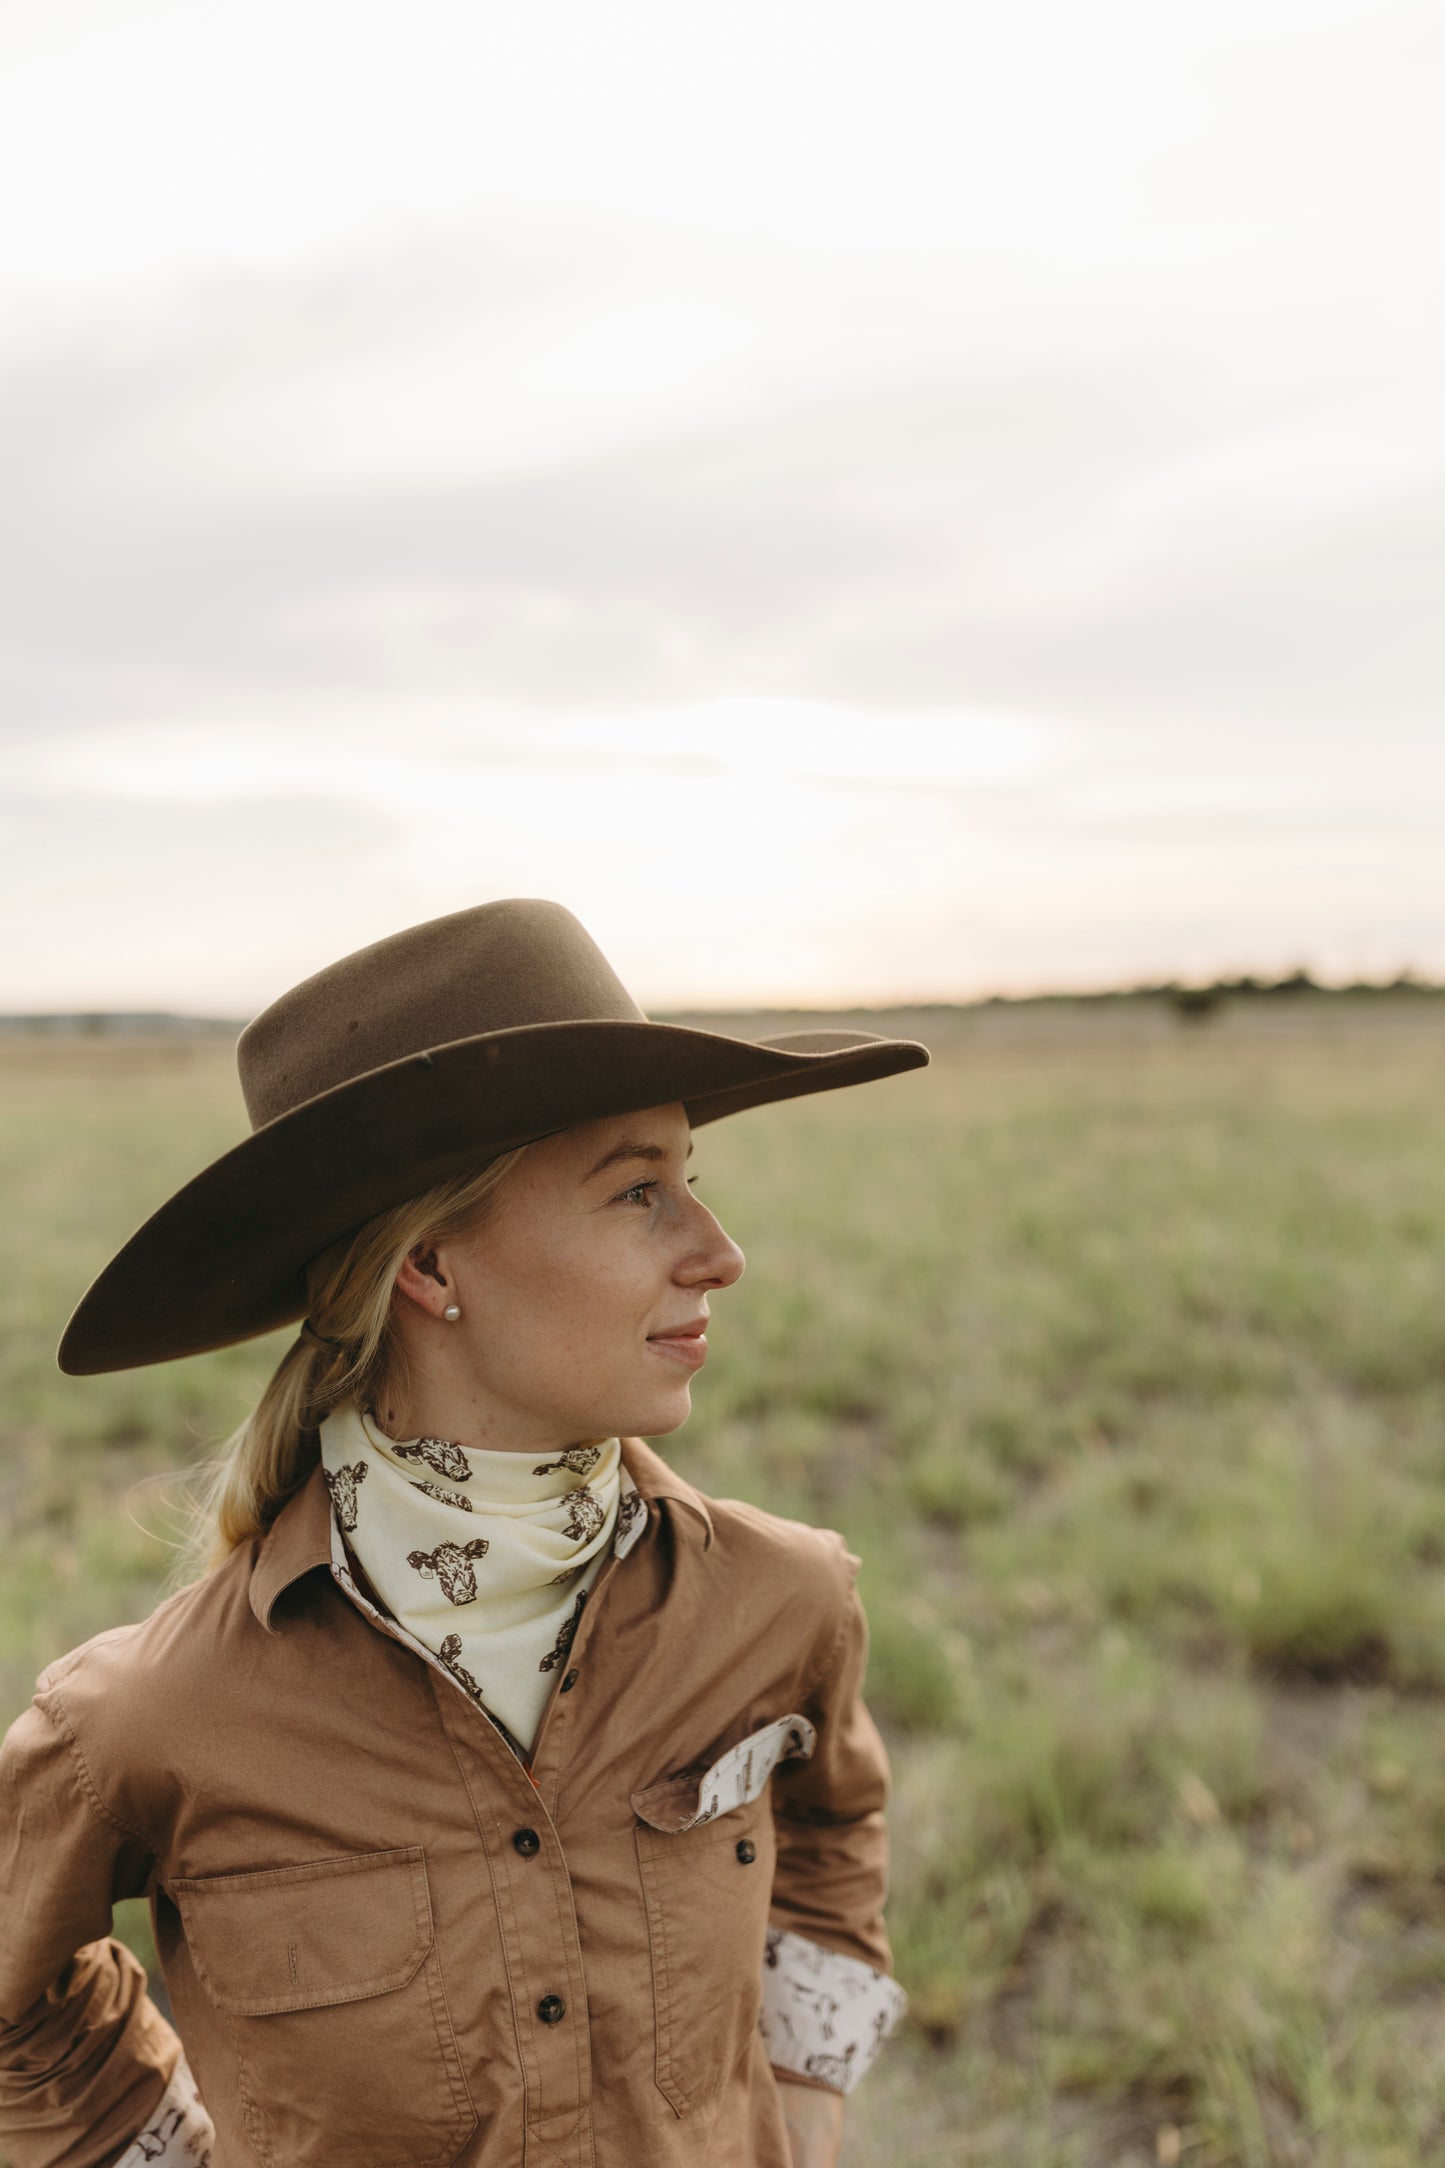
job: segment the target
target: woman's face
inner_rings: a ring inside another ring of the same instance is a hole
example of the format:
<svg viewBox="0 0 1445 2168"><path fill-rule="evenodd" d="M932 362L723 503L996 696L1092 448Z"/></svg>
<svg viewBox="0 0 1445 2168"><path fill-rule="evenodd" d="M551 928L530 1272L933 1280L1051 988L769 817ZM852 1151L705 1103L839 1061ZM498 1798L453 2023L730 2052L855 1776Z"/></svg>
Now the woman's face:
<svg viewBox="0 0 1445 2168"><path fill-rule="evenodd" d="M739 1279L744 1256L690 1185L686 1161L692 1145L681 1103L583 1124L530 1145L499 1192L492 1215L474 1236L414 1252L398 1278L399 1312L414 1378L407 1434L447 1435L471 1444L527 1450L611 1435L661 1436L678 1428L690 1413L690 1382L707 1354L703 1333L713 1293ZM441 1320L450 1302L462 1310L455 1324Z"/></svg>

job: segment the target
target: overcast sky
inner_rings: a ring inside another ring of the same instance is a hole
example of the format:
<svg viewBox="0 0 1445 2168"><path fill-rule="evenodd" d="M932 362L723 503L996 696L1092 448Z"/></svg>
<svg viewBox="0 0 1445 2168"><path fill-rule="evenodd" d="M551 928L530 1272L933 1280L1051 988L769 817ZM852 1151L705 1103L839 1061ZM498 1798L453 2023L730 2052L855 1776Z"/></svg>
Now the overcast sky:
<svg viewBox="0 0 1445 2168"><path fill-rule="evenodd" d="M244 1016L329 958L417 919L503 894L553 895L581 915L644 1003L885 1000L1309 965L1328 976L1445 969L1445 619L1442 11L1383 0L1013 0L1013 5L550 0L534 5L9 0L0 15L0 620L0 1009L162 1006Z"/></svg>

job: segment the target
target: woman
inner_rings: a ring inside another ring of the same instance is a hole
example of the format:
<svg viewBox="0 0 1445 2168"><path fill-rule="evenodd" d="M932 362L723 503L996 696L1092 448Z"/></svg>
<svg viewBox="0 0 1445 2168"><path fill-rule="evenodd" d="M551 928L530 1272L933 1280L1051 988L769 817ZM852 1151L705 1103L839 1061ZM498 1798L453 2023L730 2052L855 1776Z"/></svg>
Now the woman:
<svg viewBox="0 0 1445 2168"><path fill-rule="evenodd" d="M744 1257L689 1184L690 1130L749 1105L880 1077L927 1061L922 1047L867 1035L808 1033L756 1044L647 1022L571 914L550 903L510 900L428 922L343 959L284 995L243 1033L237 1053L253 1134L167 1201L90 1288L61 1341L60 1367L77 1375L172 1359L302 1320L299 1333L220 1468L210 1502L208 1570L138 1625L103 1634L49 1668L0 1751L0 2151L18 2168L194 2163L267 2168L825 2168L836 2159L844 2100L903 2011L885 1933L887 1761L860 1694L867 1638L852 1555L837 1535L697 1492L643 1441L684 1423L713 1298L741 1275ZM145 1893L179 2037L147 1998L142 1968L109 1933L113 1901Z"/></svg>

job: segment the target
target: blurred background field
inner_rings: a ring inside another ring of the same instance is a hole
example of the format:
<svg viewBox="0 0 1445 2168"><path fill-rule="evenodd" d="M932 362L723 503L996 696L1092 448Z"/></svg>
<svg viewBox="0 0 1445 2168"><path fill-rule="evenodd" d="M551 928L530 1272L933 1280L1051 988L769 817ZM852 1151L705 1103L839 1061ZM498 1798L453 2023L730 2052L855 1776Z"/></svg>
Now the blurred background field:
<svg viewBox="0 0 1445 2168"><path fill-rule="evenodd" d="M747 1277L725 1298L691 1424L661 1449L703 1487L840 1529L859 1554L872 1631L869 1698L894 1757L892 1937L911 2017L849 2103L845 2168L1123 2168L1123 2163L1378 2168L1445 2159L1445 1138L1445 997L1407 993L1230 1000L1193 1019L1165 999L1021 1004L863 1020L930 1040L934 1066L890 1083L754 1113L698 1132L699 1187L749 1255ZM170 1570L181 1474L235 1426L286 1338L125 1376L63 1380L53 1350L72 1303L127 1232L244 1127L229 1040L16 1039L0 1044L3 1189L0 1723L17 1713L46 1660L153 1605ZM125 1906L118 1930L146 1952L144 1908Z"/></svg>

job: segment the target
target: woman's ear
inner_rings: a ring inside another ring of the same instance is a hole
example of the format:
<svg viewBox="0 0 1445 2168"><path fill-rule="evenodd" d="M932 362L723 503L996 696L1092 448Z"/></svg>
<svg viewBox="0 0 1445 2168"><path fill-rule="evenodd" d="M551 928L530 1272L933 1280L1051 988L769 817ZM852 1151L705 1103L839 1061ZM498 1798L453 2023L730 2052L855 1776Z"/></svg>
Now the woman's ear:
<svg viewBox="0 0 1445 2168"><path fill-rule="evenodd" d="M447 1289L448 1284L439 1261L435 1244L422 1244L416 1246L408 1255L397 1274L395 1284L397 1291L408 1296L429 1312L436 1309L438 1291Z"/></svg>

